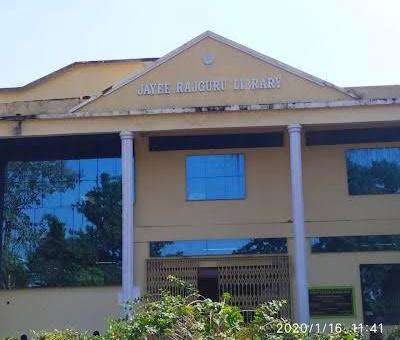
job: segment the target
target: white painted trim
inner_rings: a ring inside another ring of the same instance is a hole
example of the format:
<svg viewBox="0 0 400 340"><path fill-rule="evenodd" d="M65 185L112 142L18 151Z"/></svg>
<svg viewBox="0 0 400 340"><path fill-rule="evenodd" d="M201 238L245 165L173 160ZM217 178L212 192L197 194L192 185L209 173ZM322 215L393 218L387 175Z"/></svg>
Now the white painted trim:
<svg viewBox="0 0 400 340"><path fill-rule="evenodd" d="M125 302L133 299L137 297L137 289L134 285L134 167L133 144L134 135L133 132L127 131L120 132L121 144L121 157L122 179L122 301Z"/></svg>
<svg viewBox="0 0 400 340"><path fill-rule="evenodd" d="M141 115L173 114L182 113L213 112L221 112L226 111L230 112L245 111L290 110L340 108L391 105L400 105L400 98L382 98L378 99L365 99L351 100L329 101L303 102L289 102L265 104L257 104L243 105L239 104L231 105L192 107L170 108L137 109L135 110L119 110L103 112L84 112L50 113L36 114L35 119L62 119L71 118L94 117L109 117L118 116Z"/></svg>
<svg viewBox="0 0 400 340"><path fill-rule="evenodd" d="M321 86L333 88L334 89L353 98L361 98L353 92L337 86L279 61L275 59L262 54L249 48L210 31L206 31L198 36L162 57L141 71L141 72L129 75L106 89L93 96L89 99L72 108L69 112L75 112L100 97L108 95L139 78L168 61L175 57L206 38L211 38L219 42L229 46L280 69Z"/></svg>
<svg viewBox="0 0 400 340"><path fill-rule="evenodd" d="M292 217L293 221L294 247L295 269L295 280L297 322L308 324L310 320L309 305L307 271L307 252L304 219L304 205L302 171L302 142L301 125L297 124L293 124L288 126L290 145L290 162L291 184Z"/></svg>

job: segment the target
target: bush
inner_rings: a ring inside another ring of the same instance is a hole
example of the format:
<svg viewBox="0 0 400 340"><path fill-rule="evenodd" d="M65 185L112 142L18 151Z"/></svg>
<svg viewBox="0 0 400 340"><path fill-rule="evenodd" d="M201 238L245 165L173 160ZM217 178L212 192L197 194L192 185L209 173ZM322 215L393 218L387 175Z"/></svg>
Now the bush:
<svg viewBox="0 0 400 340"><path fill-rule="evenodd" d="M229 304L231 298L229 294L224 294L221 302L216 302L202 297L196 289L183 281L169 276L170 281L181 291L183 295L174 295L166 290L161 290L159 296L146 296L127 304L127 316L122 319L110 320L104 335L95 337L88 334L71 330L48 332L41 332L34 335L34 340L144 340L149 339L192 340L358 340L363 338L360 334L347 330L327 335L302 333L286 319L282 317L281 312L286 303L285 301L274 301L262 304L255 310L253 321L249 324L245 324L240 308ZM393 336L390 340L397 339Z"/></svg>
<svg viewBox="0 0 400 340"><path fill-rule="evenodd" d="M88 334L90 333L73 330L66 329L68 330L59 330L49 331L33 332L33 334L32 339L37 340L89 340L97 338Z"/></svg>
<svg viewBox="0 0 400 340"><path fill-rule="evenodd" d="M390 332L389 333L385 338L385 340L400 340L400 327L398 327L396 328Z"/></svg>

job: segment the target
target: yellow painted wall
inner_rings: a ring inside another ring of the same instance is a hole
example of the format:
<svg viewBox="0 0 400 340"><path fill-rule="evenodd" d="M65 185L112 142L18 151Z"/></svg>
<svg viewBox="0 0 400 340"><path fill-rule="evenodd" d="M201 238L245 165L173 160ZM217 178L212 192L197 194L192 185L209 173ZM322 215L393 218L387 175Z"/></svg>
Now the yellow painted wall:
<svg viewBox="0 0 400 340"><path fill-rule="evenodd" d="M383 124L390 125L397 124L400 120L400 105L383 105L379 106L292 110L281 110L218 112L174 113L152 114L120 114L116 115L110 114L94 117L89 116L75 117L58 114L43 116L33 119L28 119L22 123L22 132L20 137L61 135L70 134L80 134L128 131L141 132L152 132L163 131L168 133L179 131L192 134L198 131L206 130L218 133L224 129L238 129L243 130L255 128L285 128L288 124L300 123L306 129L310 127L322 127L327 130L336 127L348 128L362 126L375 127ZM8 121L0 121L0 138L11 137L15 136L14 128L16 123Z"/></svg>
<svg viewBox="0 0 400 340"><path fill-rule="evenodd" d="M206 38L168 61L127 85L84 106L81 110L103 112L121 109L150 108L181 107L206 106L215 105L242 104L272 103L292 101L328 100L351 99L351 97L332 88L321 86L297 76L282 69L277 68L243 52L209 38ZM190 80L232 80L236 78L257 78L281 75L281 85L279 89L250 90L236 91L228 88L224 92L194 93L173 93L169 95L137 96L137 90L143 83L170 83L173 88L176 82ZM206 66L202 62L202 56L206 53L210 53L215 56L214 64Z"/></svg>
<svg viewBox="0 0 400 340"><path fill-rule="evenodd" d="M367 144L338 145L330 146L314 146L304 147L303 156L304 185L305 197L306 221L308 221L310 234L329 235L341 235L380 234L399 233L398 224L400 217L400 195L348 195L345 151L349 149L360 148L389 147L400 147L400 143L369 143Z"/></svg>
<svg viewBox="0 0 400 340"><path fill-rule="evenodd" d="M118 295L120 291L120 287L86 287L84 288L43 288L12 290L0 290L0 337L28 335L30 330L45 330L62 329L69 328L87 330L91 332L96 330L103 331L105 326L105 319L111 316L118 317L122 311L118 301Z"/></svg>
<svg viewBox="0 0 400 340"><path fill-rule="evenodd" d="M148 151L148 138L140 137L135 140L137 197L135 212L135 219L138 232L137 240L150 240L155 237L166 239L172 236L183 239L191 236L200 237L211 237L219 234L221 229L222 236L229 234L234 230L243 236L251 234L260 228L264 228L264 233L274 235L282 234L283 230L274 225L287 221L290 217L290 209L288 155L287 148L270 148L248 149L152 152ZM246 199L240 200L196 201L186 201L185 158L188 155L232 153L243 153L245 158L246 184Z"/></svg>
<svg viewBox="0 0 400 340"><path fill-rule="evenodd" d="M73 98L86 96L90 96L104 89L129 74L137 72L150 63L149 62L133 61L120 61L113 62L78 64L63 72L41 82L33 86L18 90L2 92L0 88L0 103L20 101L67 98Z"/></svg>
<svg viewBox="0 0 400 340"><path fill-rule="evenodd" d="M348 325L363 323L363 315L359 264L369 264L400 263L400 252L370 252L368 253L356 252L349 253L310 254L308 260L308 276L310 286L322 287L343 286L350 286L354 287L355 306L355 318L331 318L321 319L317 318L312 320L313 323L340 323Z"/></svg>
<svg viewBox="0 0 400 340"><path fill-rule="evenodd" d="M152 152L148 152L147 137L136 138L136 160L137 200L135 208L136 234L137 245L143 247L143 243L153 240L259 237L285 237L292 238L292 224L287 221L291 218L290 207L289 164L287 139L283 148ZM303 147L303 165L305 190L306 226L308 236L388 234L399 234L398 223L400 219L400 195L348 196L347 189L345 150L351 148L400 146L400 143L375 143L369 144ZM245 156L247 196L245 200L194 202L186 202L185 197L185 156L193 154L226 153L242 152ZM353 286L355 291L356 315L354 319L332 320L348 323L362 321L362 311L360 287L359 265L371 263L400 263L400 252L370 252L366 253L309 254L309 279L312 286L342 285ZM138 284L145 283L145 272L137 274ZM145 257L136 260L136 263L144 263ZM140 253L144 256L148 253L148 249Z"/></svg>
<svg viewBox="0 0 400 340"><path fill-rule="evenodd" d="M153 152L148 151L148 137L138 136L135 140L137 197L135 209L135 218L137 230L137 241L161 240L178 239L219 237L223 238L229 236L241 237L258 235L266 237L291 236L290 187L288 137L285 138L285 147L276 148L237 149ZM347 178L345 156L345 149L391 146L400 147L400 143L369 144L303 147L303 164L306 218L309 235L354 235L383 233L388 234L398 232L397 222L400 218L400 195L380 195L350 196L347 191ZM245 158L246 182L247 198L242 200L196 201L186 201L185 160L186 155L203 154L220 154L222 153L243 153Z"/></svg>

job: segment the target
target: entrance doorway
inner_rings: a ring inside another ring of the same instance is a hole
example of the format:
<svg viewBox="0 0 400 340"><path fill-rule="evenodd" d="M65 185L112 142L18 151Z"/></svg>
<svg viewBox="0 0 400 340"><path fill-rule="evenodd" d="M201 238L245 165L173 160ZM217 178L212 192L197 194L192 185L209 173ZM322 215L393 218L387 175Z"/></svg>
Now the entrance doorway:
<svg viewBox="0 0 400 340"><path fill-rule="evenodd" d="M197 287L199 291L200 295L201 295L205 298L209 298L213 301L219 301L219 296L218 273L218 269L214 267L207 267L205 268L199 268L198 271Z"/></svg>
<svg viewBox="0 0 400 340"><path fill-rule="evenodd" d="M167 289L174 294L185 294L185 291L170 282L167 277L171 275L183 280L198 289L201 294L217 302L224 293L229 293L231 297L231 303L243 310L253 310L262 303L273 300L286 300L288 304L282 312L285 317L291 317L290 274L289 255L241 255L239 256L226 256L153 258L147 260L147 292L152 295L157 295L160 289Z"/></svg>

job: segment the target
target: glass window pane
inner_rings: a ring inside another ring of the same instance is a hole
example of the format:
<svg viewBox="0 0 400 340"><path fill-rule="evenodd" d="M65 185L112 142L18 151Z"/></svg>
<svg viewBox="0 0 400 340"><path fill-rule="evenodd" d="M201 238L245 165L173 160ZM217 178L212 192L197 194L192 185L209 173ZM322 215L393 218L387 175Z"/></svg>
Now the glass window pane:
<svg viewBox="0 0 400 340"><path fill-rule="evenodd" d="M61 206L68 206L75 205L79 202L80 196L79 184L75 184L72 188L68 188L64 190L61 194Z"/></svg>
<svg viewBox="0 0 400 340"><path fill-rule="evenodd" d="M67 231L71 229L73 229L74 223L74 218L73 209L70 205L69 207L63 207L55 208L53 213L58 219L61 223L63 223Z"/></svg>
<svg viewBox="0 0 400 340"><path fill-rule="evenodd" d="M84 180L86 181L81 181L79 184L80 196L80 200L86 200L87 198L87 193L88 193L94 190L97 186L97 181L90 181Z"/></svg>
<svg viewBox="0 0 400 340"><path fill-rule="evenodd" d="M186 170L187 178L201 178L206 177L206 169L205 164L206 166L206 159L205 157L197 156L188 156L186 160Z"/></svg>
<svg viewBox="0 0 400 340"><path fill-rule="evenodd" d="M313 253L336 252L351 252L374 251L400 251L400 235L368 235L364 236L348 236L326 237L316 237L311 240L311 248Z"/></svg>
<svg viewBox="0 0 400 340"><path fill-rule="evenodd" d="M287 242L286 238L272 238L268 239L262 238L257 238L253 239L222 239L200 240L158 241L154 241L150 242L150 253L152 257L179 256L194 256L217 255L250 254L287 253Z"/></svg>
<svg viewBox="0 0 400 340"><path fill-rule="evenodd" d="M11 162L7 163L3 216L11 236L0 257L0 266L6 275L0 277L0 289L37 287L118 285L121 281L121 197L120 158L100 159L92 158L49 161ZM106 173L110 175L105 177L98 181L98 173Z"/></svg>
<svg viewBox="0 0 400 340"><path fill-rule="evenodd" d="M400 281L400 264L370 264L366 265L360 265L360 271L362 291L364 322L369 325L382 323L385 325L398 325L400 322L400 285L398 284Z"/></svg>
<svg viewBox="0 0 400 340"><path fill-rule="evenodd" d="M187 188L187 200L197 200L204 199L208 200L227 199L240 199L245 197L244 159L244 156L240 154L232 154L228 155L208 155L188 156L186 160Z"/></svg>
<svg viewBox="0 0 400 340"><path fill-rule="evenodd" d="M97 159L83 159L85 160L80 160L80 179L83 180L97 180L98 169L97 166Z"/></svg>
<svg viewBox="0 0 400 340"><path fill-rule="evenodd" d="M206 198L206 191L205 189L206 183L204 178L191 178L193 179L188 179L187 184L187 199L190 200L205 200Z"/></svg>
<svg viewBox="0 0 400 340"><path fill-rule="evenodd" d="M61 194L59 191L55 191L55 192L43 194L42 201L43 208L44 207L52 207L52 208L61 206Z"/></svg>
<svg viewBox="0 0 400 340"><path fill-rule="evenodd" d="M111 177L116 177L121 175L121 163L120 159L112 158L105 158L103 159L99 159L98 162L98 175L99 177L104 173L108 174Z"/></svg>
<svg viewBox="0 0 400 340"><path fill-rule="evenodd" d="M396 194L400 192L400 148L376 148L374 149L354 149L346 151L347 172L348 180L348 189L350 195L389 194Z"/></svg>
<svg viewBox="0 0 400 340"><path fill-rule="evenodd" d="M63 176L74 174L79 176L79 160L65 160L63 161L62 162L62 168Z"/></svg>

